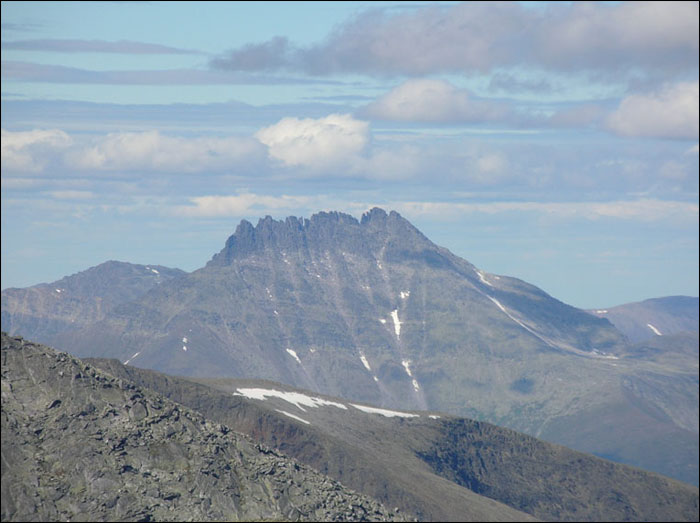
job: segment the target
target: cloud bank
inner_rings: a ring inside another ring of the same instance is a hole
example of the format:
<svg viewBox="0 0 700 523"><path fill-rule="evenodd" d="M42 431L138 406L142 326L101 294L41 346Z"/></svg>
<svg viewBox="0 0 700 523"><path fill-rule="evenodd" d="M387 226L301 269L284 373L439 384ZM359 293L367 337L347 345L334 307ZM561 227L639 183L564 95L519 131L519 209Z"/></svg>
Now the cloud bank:
<svg viewBox="0 0 700 523"><path fill-rule="evenodd" d="M440 80L424 79L414 79L406 82L396 87L367 106L361 113L371 118L399 121L430 122L484 122L502 120L508 115L509 109L503 104L473 99L466 90L457 88L448 82Z"/></svg>
<svg viewBox="0 0 700 523"><path fill-rule="evenodd" d="M607 120L607 126L611 131L624 136L632 136L689 139L698 139L700 106L699 99L699 82L693 83L681 83L674 85L668 85L659 91L651 94L636 94L625 97L615 112L610 115Z"/></svg>
<svg viewBox="0 0 700 523"><path fill-rule="evenodd" d="M522 65L556 71L584 70L615 75L641 67L668 73L698 66L698 2L675 2L624 2L612 4L574 2L569 4L549 4L540 9L529 8L515 2L467 2L452 6L433 6L407 11L393 12L377 9L363 13L328 36L324 42L304 48L295 46L285 38L279 38L234 49L210 62L213 68L239 71L285 69L302 70L314 74L356 73L379 76L398 75L421 76L436 73L485 73L500 67Z"/></svg>

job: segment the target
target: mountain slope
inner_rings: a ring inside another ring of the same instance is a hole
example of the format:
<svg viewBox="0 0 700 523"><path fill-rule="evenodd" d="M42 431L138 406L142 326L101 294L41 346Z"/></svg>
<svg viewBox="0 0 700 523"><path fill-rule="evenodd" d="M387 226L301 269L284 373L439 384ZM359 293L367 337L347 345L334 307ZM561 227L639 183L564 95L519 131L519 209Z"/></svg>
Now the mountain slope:
<svg viewBox="0 0 700 523"><path fill-rule="evenodd" d="M79 356L115 357L124 362L173 374L268 379L351 400L402 409L434 409L510 427L535 436L696 483L698 479L698 431L697 355L677 364L660 366L640 358L625 357L629 342L610 322L565 304L521 280L487 273L431 242L397 213L374 208L359 220L341 213L319 213L308 219L261 219L256 226L244 221L205 267L157 286L134 301L114 307L102 319L74 331L58 333L48 341Z"/></svg>
<svg viewBox="0 0 700 523"><path fill-rule="evenodd" d="M661 476L596 458L530 437L507 429L433 412L417 411L410 412L379 409L333 397L323 396L277 383L257 380L197 379L189 383L182 379L124 365L115 360L90 359L91 363L116 375L161 392L217 421L224 423L284 452L385 503L416 514L421 520L452 521L505 519L509 514L495 504L489 505L476 492L544 520L593 521L695 520L698 513L698 489Z"/></svg>
<svg viewBox="0 0 700 523"><path fill-rule="evenodd" d="M699 331L699 301L698 297L680 296L668 296L670 297L656 298L602 309L590 310L589 312L597 316L606 318L633 342L641 342L657 336L676 334L686 331Z"/></svg>
<svg viewBox="0 0 700 523"><path fill-rule="evenodd" d="M97 266L51 283L38 285L23 289L11 288L2 290L2 329L10 334L20 333L38 341L47 341L56 333L75 329L101 319L116 305L132 301L138 298L154 287L186 273L178 269L173 269L157 265L146 266L114 261L109 261Z"/></svg>
<svg viewBox="0 0 700 523"><path fill-rule="evenodd" d="M2 334L2 520L13 521L75 519L93 521L116 520L150 521L215 520L387 520L404 519L371 499L348 490L328 478L195 413L160 396L98 370L69 355Z"/></svg>

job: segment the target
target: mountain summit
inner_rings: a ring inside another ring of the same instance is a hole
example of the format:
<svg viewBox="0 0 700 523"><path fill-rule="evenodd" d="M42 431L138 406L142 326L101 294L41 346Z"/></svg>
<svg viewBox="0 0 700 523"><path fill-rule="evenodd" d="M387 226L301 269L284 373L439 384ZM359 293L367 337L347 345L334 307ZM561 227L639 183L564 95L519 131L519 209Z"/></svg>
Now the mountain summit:
<svg viewBox="0 0 700 523"><path fill-rule="evenodd" d="M159 284L137 299L114 307L101 319L82 328L36 339L82 356L115 357L128 364L174 374L205 377L263 378L351 400L400 409L433 409L503 425L582 450L697 482L698 393L692 363L675 368L622 357L629 342L609 321L563 303L538 288L515 278L487 273L430 241L398 213L375 208L358 219L339 212L322 212L305 219L292 217L279 221L266 216L255 225L243 220L206 267ZM631 437L637 439L633 444L619 445Z"/></svg>
<svg viewBox="0 0 700 523"><path fill-rule="evenodd" d="M435 246L406 220L393 210L388 214L380 208L374 208L362 216L361 222L349 215L337 212L321 212L308 219L289 217L283 221L277 221L268 216L260 220L255 228L250 222L244 220L239 224L234 234L229 237L223 250L212 258L208 265L225 266L254 254L276 252L280 253L295 252L308 256L315 250L332 247L354 252L368 257L384 248L390 238L401 239L400 244L407 249L426 248Z"/></svg>

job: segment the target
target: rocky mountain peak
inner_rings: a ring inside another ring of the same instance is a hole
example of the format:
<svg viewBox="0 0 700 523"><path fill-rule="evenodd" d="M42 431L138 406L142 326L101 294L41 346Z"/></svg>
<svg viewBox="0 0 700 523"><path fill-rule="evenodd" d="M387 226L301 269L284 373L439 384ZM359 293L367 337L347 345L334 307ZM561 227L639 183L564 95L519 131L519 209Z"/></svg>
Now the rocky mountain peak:
<svg viewBox="0 0 700 523"><path fill-rule="evenodd" d="M275 220L269 215L259 220L256 226L245 220L241 221L233 235L229 237L223 250L214 256L209 263L216 266L229 265L236 259L242 259L254 253L262 253L266 251L283 252L307 252L311 250L350 250L357 253L363 252L375 254L385 245L403 245L402 250L410 250L418 242L422 249L435 246L411 224L398 213L394 211L388 212L376 207L362 215L361 221L348 214L336 211L315 213L310 219L291 216L283 220Z"/></svg>

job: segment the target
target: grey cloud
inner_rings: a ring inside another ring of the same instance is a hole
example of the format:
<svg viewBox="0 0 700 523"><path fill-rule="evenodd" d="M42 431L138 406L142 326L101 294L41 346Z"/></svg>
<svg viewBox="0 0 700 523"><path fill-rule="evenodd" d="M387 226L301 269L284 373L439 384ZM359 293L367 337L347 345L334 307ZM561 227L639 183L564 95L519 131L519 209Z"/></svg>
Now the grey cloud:
<svg viewBox="0 0 700 523"><path fill-rule="evenodd" d="M288 40L283 37L276 37L268 41L258 44L248 44L237 50L231 51L227 56L216 58L211 60L211 64L215 69L242 71L257 71L283 68L293 61L291 55L295 54Z"/></svg>
<svg viewBox="0 0 700 523"><path fill-rule="evenodd" d="M497 72L490 77L489 90L494 91L499 91L509 93L516 93L529 92L541 94L548 94L556 91L549 82L543 79L534 80L530 79L520 78L515 75L503 72Z"/></svg>
<svg viewBox="0 0 700 523"><path fill-rule="evenodd" d="M31 32L41 29L43 27L41 24L33 23L7 23L3 22L0 26L3 31Z"/></svg>
<svg viewBox="0 0 700 523"><path fill-rule="evenodd" d="M217 71L192 69L96 71L64 66L48 65L17 61L2 61L2 78L7 79L34 82L57 83L104 84L117 85L179 85L254 84L267 85L320 83L307 78L297 78ZM343 82L326 81L322 83L339 85Z"/></svg>
<svg viewBox="0 0 700 523"><path fill-rule="evenodd" d="M116 41L68 39L33 39L31 40L7 41L1 42L2 49L9 50L40 51L72 53L87 52L133 54L206 54L201 51L189 49L182 49L156 44L124 40Z"/></svg>
<svg viewBox="0 0 700 523"><path fill-rule="evenodd" d="M404 75L412 76L450 72L468 73L493 71L496 67L533 66L556 71L584 70L617 75L624 71L630 73L639 67L667 73L698 68L698 2L623 2L619 4L575 3L563 5L548 5L543 9L531 9L512 2L470 2L451 6L430 6L419 9L394 11L373 10L360 15L339 28L323 42L306 48L296 47L283 38L237 49L211 62L212 67L231 70L295 69L314 74L357 73L381 76Z"/></svg>

